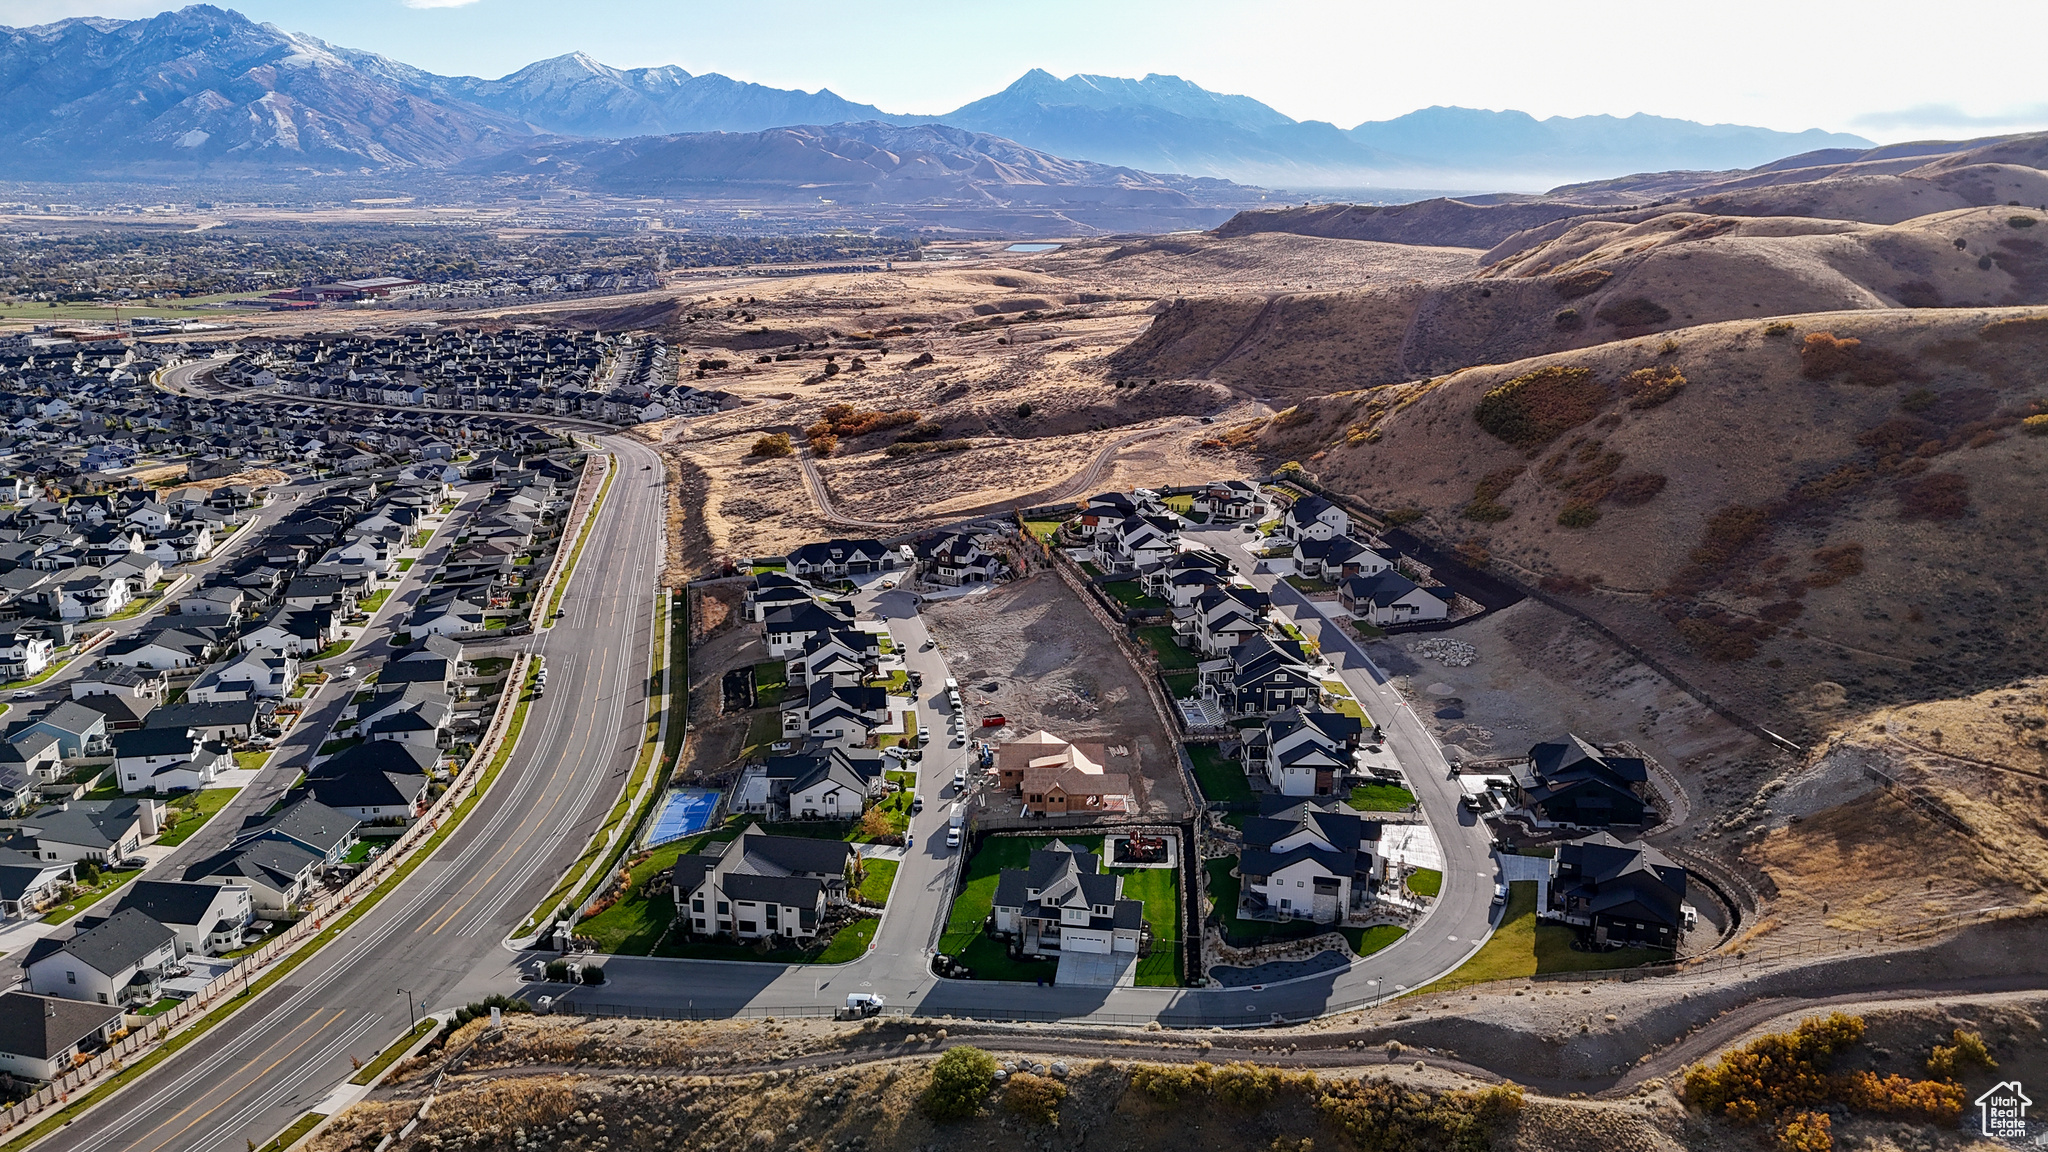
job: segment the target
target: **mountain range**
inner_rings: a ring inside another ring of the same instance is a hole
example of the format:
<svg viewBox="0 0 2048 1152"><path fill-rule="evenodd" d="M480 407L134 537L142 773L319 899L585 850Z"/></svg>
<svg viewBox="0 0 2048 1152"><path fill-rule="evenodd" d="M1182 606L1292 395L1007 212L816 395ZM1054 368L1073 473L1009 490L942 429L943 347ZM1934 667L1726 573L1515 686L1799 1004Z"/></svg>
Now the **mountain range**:
<svg viewBox="0 0 2048 1152"><path fill-rule="evenodd" d="M1295 120L1252 98L1213 92L1176 77L1055 76L1035 68L1000 92L935 117L894 114L831 93L777 89L672 66L618 70L576 52L532 64L500 79L440 76L373 53L335 46L205 4L135 20L76 18L29 28L0 28L0 176L61 179L87 173L173 175L225 164L329 171L457 167L557 138L612 139L839 124L936 125L1003 138L1040 153L1122 168L1300 187L1345 185L1526 186L1648 170L1738 168L1813 149L1868 147L1862 138L1816 131L1797 133L1642 116L1537 119L1524 113L1439 107L1345 129L1324 122Z"/></svg>

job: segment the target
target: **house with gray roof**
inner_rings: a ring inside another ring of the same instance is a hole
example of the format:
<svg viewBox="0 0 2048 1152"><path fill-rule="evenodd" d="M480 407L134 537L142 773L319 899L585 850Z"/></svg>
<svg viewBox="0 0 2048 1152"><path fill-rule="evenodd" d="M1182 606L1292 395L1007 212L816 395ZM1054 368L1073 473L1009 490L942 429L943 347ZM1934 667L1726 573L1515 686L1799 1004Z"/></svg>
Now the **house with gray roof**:
<svg viewBox="0 0 2048 1152"><path fill-rule="evenodd" d="M1099 857L1062 841L1054 841L1049 847L1032 850L1026 869L1001 869L993 905L997 930L1014 936L1027 956L1060 951L1101 954L1139 952L1145 927L1142 900L1122 898L1122 876L1101 871Z"/></svg>
<svg viewBox="0 0 2048 1152"><path fill-rule="evenodd" d="M323 858L297 844L281 839L256 839L188 865L180 878L188 882L211 885L230 884L247 886L255 913L284 915L305 902L324 868Z"/></svg>
<svg viewBox="0 0 2048 1152"><path fill-rule="evenodd" d="M144 796L109 800L69 800L50 805L12 822L15 832L3 845L47 862L74 863L87 860L102 866L133 855L145 840L153 840L163 828L163 813L160 803Z"/></svg>
<svg viewBox="0 0 2048 1152"><path fill-rule="evenodd" d="M27 852L11 848L0 848L0 910L8 919L25 918L39 913L59 898L72 877L72 863L41 860Z"/></svg>
<svg viewBox="0 0 2048 1152"><path fill-rule="evenodd" d="M158 998L162 970L177 958L176 934L141 911L126 909L63 940L46 936L33 944L24 963L29 989L43 995L117 1006L149 1004Z"/></svg>
<svg viewBox="0 0 2048 1152"><path fill-rule="evenodd" d="M829 909L847 902L847 869L854 857L854 847L841 841L766 835L754 824L733 841L706 845L704 852L679 858L672 873L675 899L686 928L695 935L728 937L741 941L772 937L797 942L815 939Z"/></svg>
<svg viewBox="0 0 2048 1152"><path fill-rule="evenodd" d="M1269 798L1261 815L1244 821L1244 846L1237 864L1241 879L1238 917L1248 919L1279 920L1306 919L1324 923L1343 923L1369 913L1377 884L1384 878L1385 864L1377 851L1382 825L1364 819L1335 802Z"/></svg>
<svg viewBox="0 0 2048 1152"><path fill-rule="evenodd" d="M130 887L114 910L135 909L174 931L180 955L213 955L239 947L245 927L254 919L251 892L247 885L200 883L185 881L139 880Z"/></svg>
<svg viewBox="0 0 2048 1152"><path fill-rule="evenodd" d="M29 734L47 734L56 741L60 758L67 759L85 756L105 755L108 749L107 719L104 714L72 700L63 700L40 715L9 727L8 739L14 742Z"/></svg>
<svg viewBox="0 0 2048 1152"><path fill-rule="evenodd" d="M0 1071L24 1081L51 1081L73 1067L79 1056L89 1056L104 1050L121 1026L121 1007L16 991L0 995Z"/></svg>
<svg viewBox="0 0 2048 1152"><path fill-rule="evenodd" d="M234 836L232 846L238 846L260 839L279 839L296 845L320 856L327 867L340 863L357 841L361 821L356 817L325 805L310 797L303 797L289 802L275 814L251 816Z"/></svg>

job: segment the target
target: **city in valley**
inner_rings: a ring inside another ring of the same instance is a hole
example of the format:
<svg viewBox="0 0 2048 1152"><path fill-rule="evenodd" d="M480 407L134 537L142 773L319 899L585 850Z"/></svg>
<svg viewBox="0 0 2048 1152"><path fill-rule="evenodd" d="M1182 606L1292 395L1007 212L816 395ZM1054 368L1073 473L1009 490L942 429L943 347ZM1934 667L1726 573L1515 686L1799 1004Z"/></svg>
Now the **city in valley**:
<svg viewBox="0 0 2048 1152"><path fill-rule="evenodd" d="M2048 667L2042 485L2048 430L2048 133L1987 77L1945 63L1858 104L1847 61L1801 98L1694 94L1582 116L1553 77L1406 76L1436 107L1381 80L1332 80L1359 18L1332 6L1329 47L1261 18L1159 9L1149 59L1190 52L1193 34L1242 45L1213 83L1272 89L1311 120L1177 76L1053 75L979 11L959 16L991 57L908 76L864 55L881 28L948 50L888 4L835 55L787 44L815 93L655 61L760 70L759 38L642 11L641 40L492 1L364 9L260 2L251 10L129 8L0 33L0 1151L93 1152L1059 1148L1498 1152L1593 1148L1902 1152L2039 1142L2026 1085L2048 1085ZM1428 18L1507 74L1503 33ZM1687 68L1719 59L1656 16Z"/></svg>

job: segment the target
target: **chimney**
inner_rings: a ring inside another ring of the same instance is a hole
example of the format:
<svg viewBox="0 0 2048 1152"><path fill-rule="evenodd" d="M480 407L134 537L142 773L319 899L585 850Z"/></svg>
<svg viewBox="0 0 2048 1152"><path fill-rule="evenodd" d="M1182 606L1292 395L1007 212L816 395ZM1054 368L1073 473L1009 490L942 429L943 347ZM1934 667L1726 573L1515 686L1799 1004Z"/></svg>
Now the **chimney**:
<svg viewBox="0 0 2048 1152"><path fill-rule="evenodd" d="M60 811L68 811L69 803L69 799L68 798L60 800L58 807Z"/></svg>

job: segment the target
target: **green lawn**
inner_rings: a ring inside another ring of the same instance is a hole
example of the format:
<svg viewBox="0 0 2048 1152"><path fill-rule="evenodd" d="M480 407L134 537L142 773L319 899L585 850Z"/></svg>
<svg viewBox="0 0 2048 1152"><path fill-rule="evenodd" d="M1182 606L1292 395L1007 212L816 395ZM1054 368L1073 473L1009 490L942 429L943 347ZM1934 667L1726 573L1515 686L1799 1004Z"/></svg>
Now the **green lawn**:
<svg viewBox="0 0 2048 1152"><path fill-rule="evenodd" d="M1334 591L1336 586L1326 581L1297 575L1289 575L1284 578L1286 583L1304 594L1314 594Z"/></svg>
<svg viewBox="0 0 2048 1152"><path fill-rule="evenodd" d="M1572 927L1536 921L1536 884L1532 880L1511 883L1510 896L1500 927L1470 959L1443 979L1425 987L1431 993L1499 980L1522 979L1541 973L1598 971L1633 967L1670 958L1671 954L1660 950L1633 948L1604 952L1577 952L1570 946L1576 934Z"/></svg>
<svg viewBox="0 0 2048 1152"><path fill-rule="evenodd" d="M1405 879L1404 884L1408 891L1416 895L1433 898L1440 894L1443 880L1442 872L1436 869L1418 868Z"/></svg>
<svg viewBox="0 0 2048 1152"><path fill-rule="evenodd" d="M877 747L883 748L900 745L914 745L919 729L916 710L914 708L903 711L905 732L898 734L882 734L877 737Z"/></svg>
<svg viewBox="0 0 2048 1152"><path fill-rule="evenodd" d="M981 929L990 912L1002 868L1024 868L1032 850L1049 844L1053 838L989 837L988 838L966 867L966 884L954 902L938 949L974 969L976 979L1035 980L1041 976L1050 978L1055 969L1052 964L1010 961L1001 942L986 938ZM1155 943L1153 955L1140 960L1136 976L1138 984L1175 987L1181 983L1177 873L1167 869L1110 869L1124 878L1124 897L1142 900ZM1067 836L1059 838L1091 852L1101 852L1101 836Z"/></svg>
<svg viewBox="0 0 2048 1152"><path fill-rule="evenodd" d="M382 607L391 594L391 589L381 589L363 598L358 604L358 610L366 615L373 614Z"/></svg>
<svg viewBox="0 0 2048 1152"><path fill-rule="evenodd" d="M368 860L370 851L374 845L368 840L358 840L343 858L343 863L361 863Z"/></svg>
<svg viewBox="0 0 2048 1152"><path fill-rule="evenodd" d="M271 756L271 750L244 750L234 752L233 755L236 768L242 770L259 770Z"/></svg>
<svg viewBox="0 0 2048 1152"><path fill-rule="evenodd" d="M241 789L234 788L208 788L182 794L170 801L166 807L180 815L177 824L160 835L157 842L163 846L180 845L227 805Z"/></svg>
<svg viewBox="0 0 2048 1152"><path fill-rule="evenodd" d="M123 871L102 872L100 882L94 887L82 892L70 902L57 906L43 915L43 923L50 926L59 925L92 907L117 891L141 874L141 868Z"/></svg>
<svg viewBox="0 0 2048 1152"><path fill-rule="evenodd" d="M294 1146L314 1128L327 1118L327 1114L319 1113L306 1113L298 1118L294 1123L262 1147L257 1152L284 1152Z"/></svg>
<svg viewBox="0 0 2048 1152"><path fill-rule="evenodd" d="M864 874L858 889L861 901L866 904L877 907L885 906L899 868L899 861L875 858L866 860L864 864Z"/></svg>
<svg viewBox="0 0 2048 1152"><path fill-rule="evenodd" d="M1150 647L1157 657L1162 668L1169 672L1191 670L1197 667L1199 659L1194 652L1179 645L1172 627L1163 625L1137 629L1135 635L1140 642Z"/></svg>
<svg viewBox="0 0 2048 1152"><path fill-rule="evenodd" d="M1347 799L1348 805L1357 811L1372 812L1389 812L1404 811L1415 805L1416 799L1412 792L1398 784L1384 783L1375 783L1355 786Z"/></svg>
<svg viewBox="0 0 2048 1152"><path fill-rule="evenodd" d="M1034 537L1045 542L1050 542L1058 532L1062 522L1055 520L1025 520L1024 524L1025 530Z"/></svg>
<svg viewBox="0 0 2048 1152"><path fill-rule="evenodd" d="M787 687L786 662L779 660L768 660L754 664L754 681L756 692L756 707L775 708L780 706Z"/></svg>
<svg viewBox="0 0 2048 1152"><path fill-rule="evenodd" d="M345 737L326 741L319 747L317 754L323 756L332 756L364 742L362 737Z"/></svg>
<svg viewBox="0 0 2048 1152"><path fill-rule="evenodd" d="M183 1001L175 998L165 997L143 1007L134 1010L135 1014L146 1017L160 1015L170 1011Z"/></svg>
<svg viewBox="0 0 2048 1152"><path fill-rule="evenodd" d="M1145 906L1145 919L1152 929L1153 945L1151 954L1138 960L1135 976L1136 985L1174 987L1181 986L1184 953L1180 946L1178 873L1171 869L1111 869L1124 877L1123 896L1128 899L1141 899Z"/></svg>
<svg viewBox="0 0 2048 1152"><path fill-rule="evenodd" d="M1150 610L1157 610L1169 607L1166 602L1145 593L1140 583L1133 580L1105 583L1102 588L1121 605L1127 609Z"/></svg>
<svg viewBox="0 0 2048 1152"><path fill-rule="evenodd" d="M1170 496L1165 498L1161 503L1167 508L1178 513L1185 514L1192 512L1194 501L1194 494L1182 494L1184 495Z"/></svg>
<svg viewBox="0 0 2048 1152"><path fill-rule="evenodd" d="M1194 770L1197 783L1206 801L1221 803L1247 803L1254 800L1255 795L1239 762L1224 756L1215 744L1188 744L1187 748Z"/></svg>
<svg viewBox="0 0 2048 1152"><path fill-rule="evenodd" d="M891 672L887 677L867 681L868 686L883 688L893 695L906 695L909 691L909 681L908 672L899 668Z"/></svg>
<svg viewBox="0 0 2048 1152"><path fill-rule="evenodd" d="M1164 680L1170 694L1177 699L1193 698L1197 693L1199 685L1199 674L1191 672L1165 674Z"/></svg>
<svg viewBox="0 0 2048 1152"><path fill-rule="evenodd" d="M1243 947L1263 943L1310 937L1334 930L1343 935L1356 955L1367 956L1386 947L1406 934L1406 930L1393 925L1382 925L1369 928L1335 928L1303 920L1272 922L1239 919L1235 913L1240 893L1240 879L1232 874L1236 861L1232 856L1205 861L1208 892L1215 904L1225 938L1232 946Z"/></svg>
<svg viewBox="0 0 2048 1152"><path fill-rule="evenodd" d="M653 954L663 957L748 961L776 964L832 964L849 962L864 954L879 924L879 918L865 918L850 923L840 929L828 940L803 949L778 947L764 953L753 947L723 942L701 941L681 942L672 938L664 942Z"/></svg>
<svg viewBox="0 0 2048 1152"><path fill-rule="evenodd" d="M406 558L399 561L397 565L397 569L401 574L408 571L417 563L416 558Z"/></svg>
<svg viewBox="0 0 2048 1152"><path fill-rule="evenodd" d="M351 647L354 641L350 638L336 641L309 658L309 662L319 662L339 657Z"/></svg>
<svg viewBox="0 0 2048 1152"><path fill-rule="evenodd" d="M782 727L781 712L771 709L756 712L751 719L743 755L751 755L756 751L782 739Z"/></svg>
<svg viewBox="0 0 2048 1152"><path fill-rule="evenodd" d="M630 863L626 895L612 906L577 923L576 933L597 939L599 950L609 954L650 955L676 913L674 901L667 888L648 899L639 896L640 889L653 875L672 867L679 857L697 853L705 844L735 839L741 829L731 828L690 837L661 846Z"/></svg>
<svg viewBox="0 0 2048 1152"><path fill-rule="evenodd" d="M1373 727L1373 723L1358 701L1353 696L1349 687L1340 680L1322 681L1324 690L1333 697L1332 707L1341 714L1357 717L1369 729Z"/></svg>

